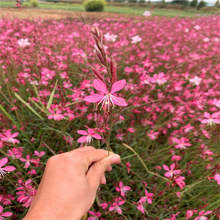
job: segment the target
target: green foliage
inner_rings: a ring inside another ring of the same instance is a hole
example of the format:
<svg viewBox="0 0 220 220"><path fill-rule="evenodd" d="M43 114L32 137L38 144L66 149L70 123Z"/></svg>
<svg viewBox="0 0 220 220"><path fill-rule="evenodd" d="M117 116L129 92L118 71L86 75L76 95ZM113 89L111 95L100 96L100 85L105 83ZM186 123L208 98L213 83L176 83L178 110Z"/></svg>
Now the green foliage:
<svg viewBox="0 0 220 220"><path fill-rule="evenodd" d="M38 7L39 5L39 4L38 0L29 0L29 2L30 6L34 7Z"/></svg>
<svg viewBox="0 0 220 220"><path fill-rule="evenodd" d="M106 1L104 0L87 0L83 3L86 11L93 11L100 12L104 10L104 5L105 7Z"/></svg>
<svg viewBox="0 0 220 220"><path fill-rule="evenodd" d="M206 2L202 0L203 1L200 1L197 7L198 11L199 10L207 5L207 3Z"/></svg>
<svg viewBox="0 0 220 220"><path fill-rule="evenodd" d="M191 7L197 7L198 3L198 0L193 0L190 4Z"/></svg>
<svg viewBox="0 0 220 220"><path fill-rule="evenodd" d="M177 4L181 5L186 6L190 3L189 2L188 0L173 0L172 2L173 4Z"/></svg>

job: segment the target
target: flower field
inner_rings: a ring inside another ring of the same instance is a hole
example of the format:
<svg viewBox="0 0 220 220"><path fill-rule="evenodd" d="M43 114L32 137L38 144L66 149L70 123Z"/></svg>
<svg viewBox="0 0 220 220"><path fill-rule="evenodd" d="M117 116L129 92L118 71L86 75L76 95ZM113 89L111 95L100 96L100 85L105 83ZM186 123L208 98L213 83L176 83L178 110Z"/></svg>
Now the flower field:
<svg viewBox="0 0 220 220"><path fill-rule="evenodd" d="M109 150L121 155L121 164L114 167L113 171L107 174L107 184L101 186L94 205L88 214L88 220L103 219L136 219L159 220L192 219L199 220L212 219L220 219L220 34L220 16L208 16L193 18L176 18L154 17L132 18L122 16L113 18L93 19L32 20L10 19L0 19L0 199L0 219L22 219L26 212L35 194L48 158L54 155L87 145Z"/></svg>

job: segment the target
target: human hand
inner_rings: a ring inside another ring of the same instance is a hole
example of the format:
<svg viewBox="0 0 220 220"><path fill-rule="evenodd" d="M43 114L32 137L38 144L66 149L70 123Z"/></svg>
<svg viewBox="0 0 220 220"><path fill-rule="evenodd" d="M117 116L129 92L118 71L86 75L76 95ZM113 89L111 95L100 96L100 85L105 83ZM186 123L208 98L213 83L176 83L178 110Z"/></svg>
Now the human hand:
<svg viewBox="0 0 220 220"><path fill-rule="evenodd" d="M106 180L104 175L105 171L111 171L111 165L114 164L120 163L120 156L101 149L96 149L92 147L85 147L51 157L48 161L40 184L37 193L27 214L23 220L79 220L90 208L94 202L97 190L100 184L105 184Z"/></svg>

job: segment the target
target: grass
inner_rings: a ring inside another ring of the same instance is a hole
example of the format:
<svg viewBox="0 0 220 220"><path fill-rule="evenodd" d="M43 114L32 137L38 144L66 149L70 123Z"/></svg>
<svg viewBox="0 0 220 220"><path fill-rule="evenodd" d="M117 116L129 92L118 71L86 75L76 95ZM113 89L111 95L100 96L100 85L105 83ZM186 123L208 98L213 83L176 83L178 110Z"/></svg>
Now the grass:
<svg viewBox="0 0 220 220"><path fill-rule="evenodd" d="M151 13L155 16L160 16L177 17L175 16L182 17L191 17L195 16L199 14L201 15L212 14L220 14L220 10L218 11L211 11L213 10L207 11L190 9L180 10L176 9L172 9L154 8ZM142 15L145 10L150 10L150 8L143 7L127 6L115 6L109 5L105 7L105 12L115 13L120 14ZM50 9L61 10L76 11L80 12L84 11L84 7L80 4L60 3L44 2L40 2L39 4L39 8L42 9ZM15 2L0 1L0 7L15 7ZM29 6L29 2L25 2L23 6L28 7Z"/></svg>

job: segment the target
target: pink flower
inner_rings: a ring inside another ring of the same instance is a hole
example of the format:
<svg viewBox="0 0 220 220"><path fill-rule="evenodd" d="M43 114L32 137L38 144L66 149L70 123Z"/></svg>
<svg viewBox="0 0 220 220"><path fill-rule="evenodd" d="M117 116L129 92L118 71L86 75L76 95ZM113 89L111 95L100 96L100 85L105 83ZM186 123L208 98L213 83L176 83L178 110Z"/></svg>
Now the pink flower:
<svg viewBox="0 0 220 220"><path fill-rule="evenodd" d="M134 133L135 133L136 129L135 129L131 127L131 128L126 129L129 131L127 132Z"/></svg>
<svg viewBox="0 0 220 220"><path fill-rule="evenodd" d="M182 157L178 155L174 155L176 154L172 155L171 160L173 161L177 161L181 160Z"/></svg>
<svg viewBox="0 0 220 220"><path fill-rule="evenodd" d="M73 144L74 139L72 137L68 136L63 136L63 138L66 142L68 144L72 146Z"/></svg>
<svg viewBox="0 0 220 220"><path fill-rule="evenodd" d="M23 206L27 208L28 207L30 206L33 199L36 193L36 189L32 187L32 180L30 179L26 180L28 181L22 182L22 180L18 180L18 182L19 186L16 188L17 192L16 193L18 197L17 200L18 202L23 204Z"/></svg>
<svg viewBox="0 0 220 220"><path fill-rule="evenodd" d="M130 169L131 165L129 161L128 163L127 161L126 166L128 174L130 173L131 167Z"/></svg>
<svg viewBox="0 0 220 220"><path fill-rule="evenodd" d="M11 172L15 170L16 168L13 166L6 166L5 167L6 163L7 165L8 159L7 157L0 159L0 178L2 176L3 177L6 173L7 172ZM5 166L4 168L3 166Z"/></svg>
<svg viewBox="0 0 220 220"><path fill-rule="evenodd" d="M53 119L57 121L59 121L63 119L64 119L64 115L63 115L61 110L59 109L55 109L57 110L49 110L50 114L51 113L48 117L48 119Z"/></svg>
<svg viewBox="0 0 220 220"><path fill-rule="evenodd" d="M152 204L152 200L154 195L153 193L148 193L147 189L145 189L145 196L142 196L138 202L137 209L143 213L145 212L144 206L143 206L146 202L147 200L148 204Z"/></svg>
<svg viewBox="0 0 220 220"><path fill-rule="evenodd" d="M175 213L177 214L172 214L171 218L167 218L164 220L176 220L176 217L181 213L179 212Z"/></svg>
<svg viewBox="0 0 220 220"><path fill-rule="evenodd" d="M160 133L152 130L148 133L147 132L147 136L151 138L151 140L153 140L157 139L157 138L159 134Z"/></svg>
<svg viewBox="0 0 220 220"><path fill-rule="evenodd" d="M152 84L153 83L157 83L158 85L162 85L166 83L167 82L167 78L163 72L162 72L158 74L154 74L152 78L151 79Z"/></svg>
<svg viewBox="0 0 220 220"><path fill-rule="evenodd" d="M155 194L151 193L148 193L147 189L145 189L145 195L146 201L150 204L152 204L153 195Z"/></svg>
<svg viewBox="0 0 220 220"><path fill-rule="evenodd" d="M85 97L84 100L91 103L98 103L99 106L101 103L101 108L107 109L109 112L112 105L114 107L115 105L120 106L127 106L127 105L126 101L122 98L115 95L116 92L119 91L125 87L126 83L126 81L125 80L121 80L117 81L113 84L110 93L108 90L105 84L100 80L94 80L93 85L95 89L101 92L100 94L95 94Z"/></svg>
<svg viewBox="0 0 220 220"><path fill-rule="evenodd" d="M13 215L12 214L11 212L3 212L3 208L0 204L0 220L3 220L4 217L7 218Z"/></svg>
<svg viewBox="0 0 220 220"><path fill-rule="evenodd" d="M39 152L35 150L34 153L35 156L40 157L44 156L45 154L45 152L43 151Z"/></svg>
<svg viewBox="0 0 220 220"><path fill-rule="evenodd" d="M0 197L0 203L7 206L7 205L11 205L12 204L12 200L16 199L12 196L14 195L8 194L1 194Z"/></svg>
<svg viewBox="0 0 220 220"><path fill-rule="evenodd" d="M137 208L140 212L144 214L145 210L143 205L144 204L140 202L140 199L137 206Z"/></svg>
<svg viewBox="0 0 220 220"><path fill-rule="evenodd" d="M174 180L178 186L182 189L185 187L185 181L184 183L185 177L181 176L177 176L179 177L174 177Z"/></svg>
<svg viewBox="0 0 220 220"><path fill-rule="evenodd" d="M78 139L77 142L80 143L90 143L92 140L92 138L98 139L99 140L103 138L99 135L99 134L95 132L95 129L89 128L88 127L88 131L82 130L78 130L77 133L83 135L83 136Z"/></svg>
<svg viewBox="0 0 220 220"><path fill-rule="evenodd" d="M122 181L119 182L119 187L116 187L116 191L119 192L120 192L121 196L123 196L124 197L126 193L126 192L131 190L131 187L129 186L124 186Z"/></svg>
<svg viewBox="0 0 220 220"><path fill-rule="evenodd" d="M212 104L219 108L220 108L220 99L214 99L213 101L212 99Z"/></svg>
<svg viewBox="0 0 220 220"><path fill-rule="evenodd" d="M170 169L167 165L163 165L164 170L169 171L165 173L164 176L166 176L168 178L172 178L173 176L181 174L181 170L174 170L175 168L175 163L174 163L170 165Z"/></svg>
<svg viewBox="0 0 220 220"><path fill-rule="evenodd" d="M124 204L125 202L122 198L118 197L120 198L116 198L114 203L109 207L109 211L114 211L118 213L118 214L122 214L122 210L121 210L120 206Z"/></svg>
<svg viewBox="0 0 220 220"><path fill-rule="evenodd" d="M100 214L102 213L98 212L89 211L89 214L94 216L90 217L89 216L87 220L98 220L98 218L102 215Z"/></svg>
<svg viewBox="0 0 220 220"><path fill-rule="evenodd" d="M219 175L218 173L214 175L214 180L216 180L218 185L220 185L220 173Z"/></svg>
<svg viewBox="0 0 220 220"><path fill-rule="evenodd" d="M200 215L193 220L207 220L208 218L204 215L208 215L212 213L212 211L205 211L207 212L203 211L200 211L199 214Z"/></svg>
<svg viewBox="0 0 220 220"><path fill-rule="evenodd" d="M25 162L24 168L28 168L31 164L32 163L36 164L34 165L38 164L39 160L40 159L31 159L30 155L27 155L25 160L25 158L21 158L19 159L23 162Z"/></svg>
<svg viewBox="0 0 220 220"><path fill-rule="evenodd" d="M193 215L194 214L194 210L187 210L186 215L186 220L190 219Z"/></svg>
<svg viewBox="0 0 220 220"><path fill-rule="evenodd" d="M12 157L13 159L16 158L18 159L22 157L22 153L23 149L22 147L14 147L8 150L8 156Z"/></svg>
<svg viewBox="0 0 220 220"><path fill-rule="evenodd" d="M201 123L204 124L212 125L215 124L220 124L220 112L216 112L212 114L211 114L207 112L205 112L204 115L204 119L201 120Z"/></svg>
<svg viewBox="0 0 220 220"><path fill-rule="evenodd" d="M1 141L10 143L14 144L19 143L19 140L15 139L15 136L16 138L19 134L18 132L12 133L11 132L10 128L9 130L7 130L2 134L0 134L0 137Z"/></svg>
<svg viewBox="0 0 220 220"><path fill-rule="evenodd" d="M173 138L173 142L175 142L176 143L175 148L178 149L186 149L184 148L188 147L192 145L187 138L181 137L180 139L176 138Z"/></svg>
<svg viewBox="0 0 220 220"><path fill-rule="evenodd" d="M107 209L108 205L106 202L102 202L104 203L100 203L99 205L103 210Z"/></svg>

